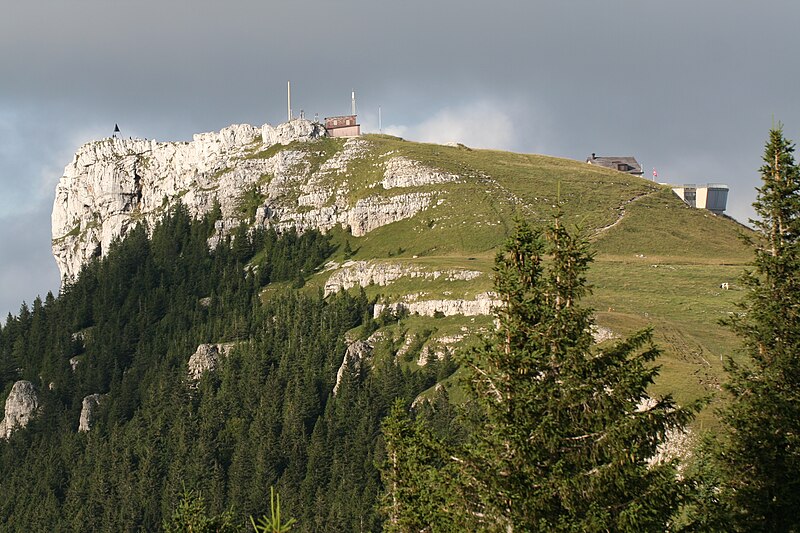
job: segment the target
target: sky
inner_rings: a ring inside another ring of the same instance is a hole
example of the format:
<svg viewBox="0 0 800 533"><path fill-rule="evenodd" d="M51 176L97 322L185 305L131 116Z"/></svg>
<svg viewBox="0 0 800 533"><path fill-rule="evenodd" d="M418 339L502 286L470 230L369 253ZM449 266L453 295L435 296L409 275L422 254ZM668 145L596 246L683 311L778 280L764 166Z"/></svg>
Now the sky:
<svg viewBox="0 0 800 533"><path fill-rule="evenodd" d="M354 88L362 130L377 132L380 105L382 130L409 139L545 154L582 160L589 155L635 155L650 178L655 167L659 181L678 183L724 182L730 186L727 213L745 223L752 216L761 156L770 126L781 121L790 140L800 138L800 107L797 103L800 4L794 0L731 1L727 0L498 0L478 2L471 0L157 0L0 0L0 316L18 312L20 303L59 289L59 275L50 252L50 216L55 186L76 149L85 142L109 136L117 123L124 135L169 140L188 140L195 132L216 131L232 123L277 124L286 119L286 81L291 79L293 108L309 117L348 113Z"/></svg>

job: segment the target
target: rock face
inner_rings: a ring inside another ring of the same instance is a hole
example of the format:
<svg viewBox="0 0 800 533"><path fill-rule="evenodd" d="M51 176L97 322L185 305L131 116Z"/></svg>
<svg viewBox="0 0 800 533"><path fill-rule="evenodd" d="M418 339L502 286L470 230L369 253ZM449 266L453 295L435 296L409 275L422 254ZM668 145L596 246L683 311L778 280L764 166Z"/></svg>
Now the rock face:
<svg viewBox="0 0 800 533"><path fill-rule="evenodd" d="M200 379L205 372L215 370L221 357L227 356L233 346L232 342L223 344L203 344L199 345L196 351L190 358L188 362L188 372L189 378L196 381Z"/></svg>
<svg viewBox="0 0 800 533"><path fill-rule="evenodd" d="M418 162L401 157L395 157L388 160L385 165L386 169L384 177L381 183L384 189L388 189L400 187L417 187L421 186L448 183L455 183L461 181L458 175L439 172L423 165Z"/></svg>
<svg viewBox="0 0 800 533"><path fill-rule="evenodd" d="M344 373L349 364L358 371L362 370L367 361L372 356L374 338L371 337L365 341L358 340L350 344L347 349L341 365L337 372L336 383L334 387L334 395L338 390L339 386Z"/></svg>
<svg viewBox="0 0 800 533"><path fill-rule="evenodd" d="M301 119L297 119L286 123L281 124L276 127L266 124L261 127L261 135L262 141L265 145L286 144L296 140L311 140L327 136L327 132L322 124Z"/></svg>
<svg viewBox="0 0 800 533"><path fill-rule="evenodd" d="M39 400L38 395L32 383L28 381L18 381L13 385L5 404L4 413L4 417L0 425L0 435L7 440L10 436L15 428L21 428L26 426L39 409Z"/></svg>
<svg viewBox="0 0 800 533"><path fill-rule="evenodd" d="M490 293L482 293L472 300L459 299L447 300L442 299L405 302L396 302L388 304L375 304L373 313L375 319L386 309L396 312L403 309L410 314L417 314L423 316L434 316L437 312L447 316L458 315L471 316L492 314L493 308L499 306L502 302L494 299Z"/></svg>
<svg viewBox="0 0 800 533"><path fill-rule="evenodd" d="M95 414L101 402L105 395L97 394L93 394L83 398L78 430L80 432L88 432L91 428L95 420Z"/></svg>
<svg viewBox="0 0 800 533"><path fill-rule="evenodd" d="M479 271L454 269L444 270L425 270L412 264L378 262L366 261L348 261L343 264L341 268L331 275L325 285L325 296L337 292L342 289L346 290L356 286L366 287L371 284L384 286L403 277L418 278L428 280L436 280L442 278L448 281L462 280L466 281L473 280L483 274Z"/></svg>
<svg viewBox="0 0 800 533"><path fill-rule="evenodd" d="M209 243L213 246L223 234L244 220L254 225L275 227L278 231L292 227L304 231L312 228L327 231L335 226L350 227L353 235L358 236L390 223L410 217L443 201L436 192L407 190L411 187L459 181L459 176L441 173L400 157L382 159L378 164L385 171L371 184L350 184L346 176L348 166L366 154L370 143L358 137L334 145L335 151L317 151L304 143L328 135L322 125L298 118L275 127L266 124L260 128L244 124L230 126L217 132L196 134L191 142L159 142L152 140L110 138L85 144L77 152L57 185L52 218L53 253L62 275L71 280L91 257L104 255L112 242L144 221L150 226L179 201L186 205L192 216L199 217L211 211L217 201L223 216L217 223L218 236ZM251 213L242 207L245 192L255 192L260 200ZM358 194L353 194L354 187L360 187Z"/></svg>

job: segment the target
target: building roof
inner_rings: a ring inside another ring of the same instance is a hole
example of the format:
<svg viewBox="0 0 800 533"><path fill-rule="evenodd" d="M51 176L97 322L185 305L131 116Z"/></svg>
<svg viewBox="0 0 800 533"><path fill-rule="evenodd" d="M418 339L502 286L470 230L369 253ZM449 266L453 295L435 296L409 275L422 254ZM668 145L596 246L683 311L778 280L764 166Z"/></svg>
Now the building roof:
<svg viewBox="0 0 800 533"><path fill-rule="evenodd" d="M641 166L635 158L631 156L596 156L596 154L591 154L586 160L587 163L601 166L637 175L642 175L643 173Z"/></svg>

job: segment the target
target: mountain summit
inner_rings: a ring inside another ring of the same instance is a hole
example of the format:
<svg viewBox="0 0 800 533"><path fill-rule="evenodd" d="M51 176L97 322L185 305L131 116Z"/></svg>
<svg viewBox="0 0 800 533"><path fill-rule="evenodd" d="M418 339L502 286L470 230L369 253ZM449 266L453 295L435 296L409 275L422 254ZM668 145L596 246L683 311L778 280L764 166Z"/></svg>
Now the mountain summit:
<svg viewBox="0 0 800 533"><path fill-rule="evenodd" d="M567 223L579 227L593 241L597 254L591 277L600 338L656 322L656 335L667 351L665 377L686 376L687 366L698 371L689 388L691 397L715 387L718 370L706 366L734 341L715 327L717 319L730 308L733 292L720 291L720 284L734 281L749 255L736 236L743 228L729 219L688 207L667 188L637 176L577 161L537 155L417 143L385 135L331 138L321 124L298 119L276 126L231 125L217 132L196 134L191 142L159 142L152 140L111 138L87 143L79 149L58 184L53 213L53 252L64 278L74 280L87 261L106 254L112 242L144 222L151 228L179 202L196 218L220 209L209 245L213 247L242 224L257 228L317 230L330 234L339 251L317 272L304 274L310 287L318 287L326 295L360 286L377 301L373 313L405 311L413 315L461 317L441 331L443 339L461 339L478 327L465 317L490 316L493 303L491 275L493 254L506 238L517 213L535 224L547 222L558 203Z"/></svg>

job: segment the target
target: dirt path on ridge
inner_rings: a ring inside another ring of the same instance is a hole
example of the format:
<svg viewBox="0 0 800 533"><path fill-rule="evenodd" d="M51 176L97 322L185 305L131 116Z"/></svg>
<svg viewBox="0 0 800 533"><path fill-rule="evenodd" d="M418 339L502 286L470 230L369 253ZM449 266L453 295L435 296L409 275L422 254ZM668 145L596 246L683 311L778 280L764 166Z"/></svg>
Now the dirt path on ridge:
<svg viewBox="0 0 800 533"><path fill-rule="evenodd" d="M655 189L647 192L643 192L623 202L617 209L618 212L617 219L612 223L597 229L591 236L593 238L603 234L617 225L622 221L626 213L626 206L645 197L650 196L660 191L660 189Z"/></svg>

